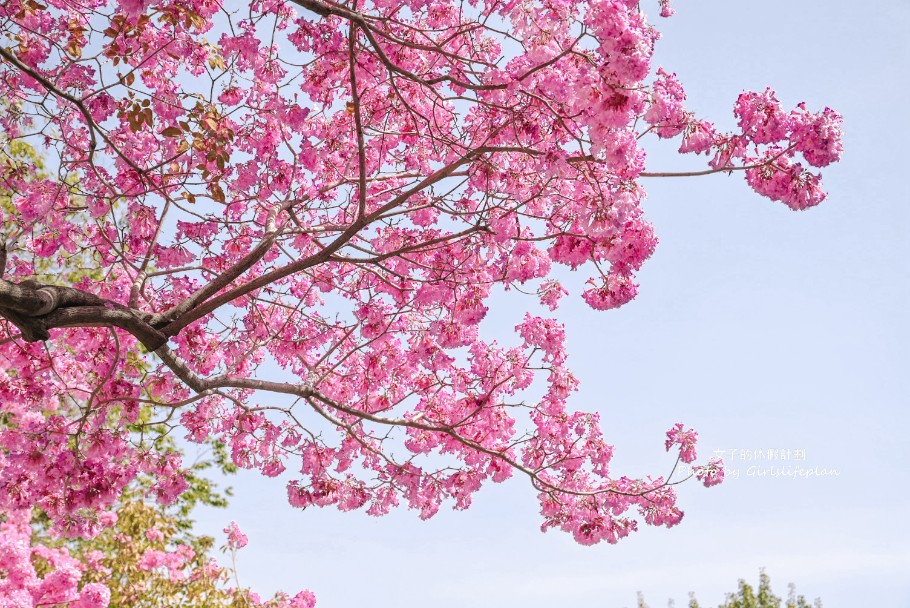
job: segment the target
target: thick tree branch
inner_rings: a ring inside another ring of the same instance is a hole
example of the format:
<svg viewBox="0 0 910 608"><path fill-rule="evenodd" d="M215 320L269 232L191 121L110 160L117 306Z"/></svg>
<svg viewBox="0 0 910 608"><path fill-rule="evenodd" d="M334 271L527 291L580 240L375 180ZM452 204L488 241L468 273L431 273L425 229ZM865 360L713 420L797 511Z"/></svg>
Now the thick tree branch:
<svg viewBox="0 0 910 608"><path fill-rule="evenodd" d="M28 342L49 340L49 329L68 327L116 327L133 334L148 350L154 350L167 341L166 336L149 324L151 315L74 288L40 284L29 281L17 284L0 278L0 315L15 325L20 331L24 340Z"/></svg>

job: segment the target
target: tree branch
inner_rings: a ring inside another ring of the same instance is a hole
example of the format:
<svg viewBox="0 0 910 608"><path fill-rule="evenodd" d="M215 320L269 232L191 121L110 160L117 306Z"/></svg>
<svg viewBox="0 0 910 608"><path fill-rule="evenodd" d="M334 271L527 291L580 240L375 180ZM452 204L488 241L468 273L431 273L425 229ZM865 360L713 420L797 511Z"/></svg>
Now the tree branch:
<svg viewBox="0 0 910 608"><path fill-rule="evenodd" d="M18 284L0 278L0 317L4 317L19 329L23 340L30 343L49 339L49 329L68 327L116 327L124 330L135 336L148 350L154 350L166 342L167 337L148 323L153 316L74 288L40 284L32 281L26 281Z"/></svg>

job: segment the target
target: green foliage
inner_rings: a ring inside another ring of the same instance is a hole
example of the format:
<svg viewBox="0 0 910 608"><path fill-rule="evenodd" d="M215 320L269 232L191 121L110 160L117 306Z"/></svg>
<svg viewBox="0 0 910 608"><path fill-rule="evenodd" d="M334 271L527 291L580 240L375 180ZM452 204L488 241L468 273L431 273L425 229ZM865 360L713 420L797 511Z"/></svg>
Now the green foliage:
<svg viewBox="0 0 910 608"><path fill-rule="evenodd" d="M14 194L9 185L11 179L24 176L41 178L46 176L44 164L40 156L32 146L20 140L4 141L4 138L0 138L0 209L10 214L14 210L12 200Z"/></svg>
<svg viewBox="0 0 910 608"><path fill-rule="evenodd" d="M185 606L247 606L244 593L224 588L229 572L215 565L209 556L215 541L207 536L194 536L185 531L180 520L169 516L161 509L140 499L130 499L125 501L117 512L118 520L114 526L106 529L95 539L69 542L71 550L85 561L98 556L101 567L90 573L88 582L95 581L105 583L111 591L111 607L138 607L159 608ZM188 557L183 567L168 568L161 566L153 568L142 567L143 556L149 551L181 552ZM150 531L160 533L161 537L149 536Z"/></svg>
<svg viewBox="0 0 910 608"><path fill-rule="evenodd" d="M781 608L781 599L771 591L769 576L762 570L760 575L757 593L743 578L739 582L739 588L737 594L728 594L726 602L717 608ZM784 608L813 608L802 595L796 596L792 582L789 587L789 595ZM817 608L821 608L821 600L817 598L814 604Z"/></svg>
<svg viewBox="0 0 910 608"><path fill-rule="evenodd" d="M788 588L788 598L782 607L782 599L774 594L771 589L769 576L761 569L757 591L743 579L740 579L737 592L727 594L726 601L718 606L718 608L823 608L821 600L817 599L811 604L801 595L796 595L795 586L791 583ZM688 608L700 608L700 605L694 595L690 592ZM637 608L649 608L644 599L643 595L639 591L638 596Z"/></svg>

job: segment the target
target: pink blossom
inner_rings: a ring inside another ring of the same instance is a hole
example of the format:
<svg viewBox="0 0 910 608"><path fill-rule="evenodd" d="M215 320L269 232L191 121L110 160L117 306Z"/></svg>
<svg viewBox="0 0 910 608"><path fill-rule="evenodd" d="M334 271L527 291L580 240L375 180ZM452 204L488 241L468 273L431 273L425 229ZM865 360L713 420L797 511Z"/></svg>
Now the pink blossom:
<svg viewBox="0 0 910 608"><path fill-rule="evenodd" d="M702 482L705 487L709 487L723 483L725 468L722 460L718 458L712 458L706 465L693 467L696 478Z"/></svg>
<svg viewBox="0 0 910 608"><path fill-rule="evenodd" d="M643 116L644 120L653 126L658 136L666 138L676 136L684 130L689 122L689 115L683 106L686 96L681 84L674 74L670 74L659 68L657 78L652 86L652 97L650 106Z"/></svg>
<svg viewBox="0 0 910 608"><path fill-rule="evenodd" d="M568 295L568 291L557 281L553 280L549 280L544 282L539 291L541 304L547 306L551 311L556 310L560 299L566 295Z"/></svg>
<svg viewBox="0 0 910 608"><path fill-rule="evenodd" d="M105 585L98 583L88 583L82 587L77 599L69 604L70 608L107 608L110 601L110 590Z"/></svg>
<svg viewBox="0 0 910 608"><path fill-rule="evenodd" d="M104 121L113 114L116 109L115 102L113 98L108 94L103 92L90 98L86 103L92 115L99 121Z"/></svg>
<svg viewBox="0 0 910 608"><path fill-rule="evenodd" d="M698 433L692 429L684 430L683 423L676 423L667 433L667 439L665 443L666 450L669 451L674 445L678 445L680 450L680 457L683 462L690 463L696 459L696 446L698 439Z"/></svg>
<svg viewBox="0 0 910 608"><path fill-rule="evenodd" d="M794 125L790 140L803 155L807 162L816 167L823 167L839 160L843 150L841 126L842 118L840 114L828 108L817 114L811 114L805 111L804 103L799 105L800 111L791 114Z"/></svg>
<svg viewBox="0 0 910 608"><path fill-rule="evenodd" d="M229 105L235 105L243 99L244 91L238 87L231 87L226 89L219 95L218 99L223 103Z"/></svg>
<svg viewBox="0 0 910 608"><path fill-rule="evenodd" d="M637 287L631 275L625 273L612 271L602 278L600 286L587 289L582 295L585 301L596 310L607 310L621 306L632 300L637 293ZM596 285L593 280L588 280L589 284Z"/></svg>
<svg viewBox="0 0 910 608"><path fill-rule="evenodd" d="M679 149L679 153L693 153L697 154L709 152L714 144L716 133L713 125L706 121L690 121L686 126L683 139Z"/></svg>
<svg viewBox="0 0 910 608"><path fill-rule="evenodd" d="M145 12L150 0L119 0L120 8L123 14L130 19L134 19Z"/></svg>
<svg viewBox="0 0 910 608"><path fill-rule="evenodd" d="M657 245L657 239L654 233L652 225L640 218L636 218L625 223L619 235L611 240L607 248L606 258L613 264L617 271L634 270L639 270L644 262L650 257Z"/></svg>
<svg viewBox="0 0 910 608"><path fill-rule="evenodd" d="M752 92L745 92L740 95L735 105L734 112L745 137L757 144L766 144L780 141L786 139L791 127L791 119L784 111L772 90L768 87L763 94Z"/></svg>
<svg viewBox="0 0 910 608"><path fill-rule="evenodd" d="M231 521L224 530L228 538L228 546L233 549L237 549L245 547L248 543L248 538L240 529L236 522Z"/></svg>
<svg viewBox="0 0 910 608"><path fill-rule="evenodd" d="M783 202L793 210L802 210L819 204L826 198L826 194L821 188L819 175L805 171L800 163L793 163L785 157L781 157L762 166L746 171L746 180L755 191L774 200Z"/></svg>

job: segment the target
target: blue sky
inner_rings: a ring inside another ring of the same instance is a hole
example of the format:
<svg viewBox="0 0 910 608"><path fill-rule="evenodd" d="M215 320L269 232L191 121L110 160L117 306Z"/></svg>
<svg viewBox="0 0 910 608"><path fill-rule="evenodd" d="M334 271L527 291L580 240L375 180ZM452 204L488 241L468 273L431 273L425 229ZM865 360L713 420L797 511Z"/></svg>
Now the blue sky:
<svg viewBox="0 0 910 608"><path fill-rule="evenodd" d="M841 162L823 171L830 198L820 207L800 214L753 194L739 175L648 181L647 213L662 242L640 275L640 297L620 310L597 314L576 300L563 305L572 367L583 383L576 406L601 412L606 437L617 447L613 471L631 475L666 471L673 463L661 446L664 430L679 420L700 430L702 455L722 449L739 477L709 491L691 482L679 489L686 518L674 529L646 529L615 546L580 547L561 532L540 533L535 494L521 478L485 489L468 512L444 511L426 523L404 510L381 519L326 510L296 511L287 505L283 485L251 473L230 480L237 494L229 511L203 512L200 527L214 536L232 518L250 535L250 545L239 554L240 581L262 591L313 589L322 607L473 607L634 606L637 590L656 608L672 596L681 607L692 590L704 606L718 604L741 576L753 581L764 566L780 595L791 580L809 598L820 596L827 608L910 605L910 494L905 479L909 462L908 333L910 199L906 190L907 100L910 95L910 3L900 0L865 3L817 0L746 2L677 0L677 16L658 22L663 32L655 62L678 74L689 95L691 110L731 127L733 101L743 89L762 90L770 84L788 108L804 100L812 110L828 105L845 115L846 151ZM649 171L686 169L697 165L674 154L674 146L649 148ZM770 470L789 464L838 472L823 478L771 477ZM522 310L494 309L486 323L512 326ZM804 460L769 461L768 449L803 451ZM729 460L733 450L766 451L761 460Z"/></svg>

